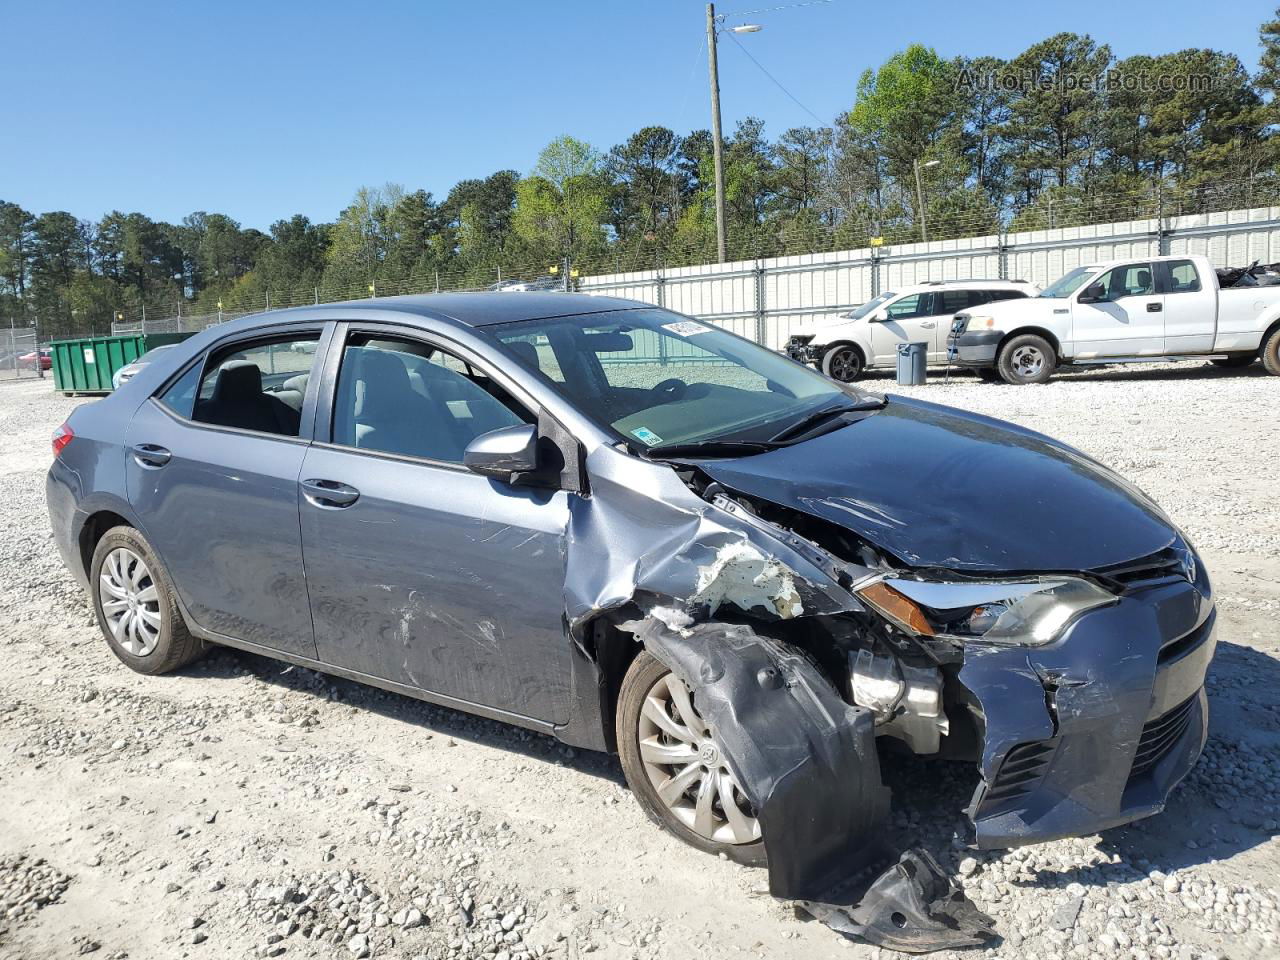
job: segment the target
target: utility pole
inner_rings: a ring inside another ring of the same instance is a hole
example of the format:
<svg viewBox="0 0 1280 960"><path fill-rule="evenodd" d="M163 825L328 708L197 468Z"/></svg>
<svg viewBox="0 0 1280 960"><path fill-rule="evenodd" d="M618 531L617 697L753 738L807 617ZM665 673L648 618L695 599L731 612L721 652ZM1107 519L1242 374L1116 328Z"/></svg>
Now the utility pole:
<svg viewBox="0 0 1280 960"><path fill-rule="evenodd" d="M718 262L723 262L727 259L726 248L725 211L720 100L718 77L716 15L713 3L707 3L707 41L709 60L709 75L712 113L712 126Z"/></svg>
<svg viewBox="0 0 1280 960"><path fill-rule="evenodd" d="M921 173L922 166L926 168L939 165L941 161L937 160L931 160L921 165L918 158L914 158L913 164L917 193L917 203L921 226L921 242L928 242L927 229L927 220L923 197Z"/></svg>
<svg viewBox="0 0 1280 960"><path fill-rule="evenodd" d="M922 182L918 157L913 162L915 180L917 191L917 202L921 223L921 236L922 242L927 242L927 226L926 215L923 202Z"/></svg>

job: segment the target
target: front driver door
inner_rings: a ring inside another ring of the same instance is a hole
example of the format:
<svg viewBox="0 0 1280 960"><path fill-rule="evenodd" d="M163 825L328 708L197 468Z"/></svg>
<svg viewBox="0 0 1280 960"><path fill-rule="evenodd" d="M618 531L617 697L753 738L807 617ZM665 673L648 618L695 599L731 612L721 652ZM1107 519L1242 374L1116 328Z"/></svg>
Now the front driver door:
<svg viewBox="0 0 1280 960"><path fill-rule="evenodd" d="M471 438L533 417L490 379L416 332L352 327L345 340L333 390L331 423L320 413L315 444L307 451L300 476L299 499L305 564L319 659L347 670L408 685L465 708L486 707L491 715L559 723L569 719L570 644L564 628L564 569L569 492L514 484L472 473L462 466L462 453Z"/></svg>
<svg viewBox="0 0 1280 960"><path fill-rule="evenodd" d="M873 364L879 366L891 366L896 364L898 344L909 342L928 342L931 357L936 348L936 338L937 318L931 315L934 293L919 293L905 296L893 302L873 316L884 315L884 319L871 321L872 348L874 355Z"/></svg>
<svg viewBox="0 0 1280 960"><path fill-rule="evenodd" d="M1151 263L1141 262L1112 268L1078 292L1072 310L1074 357L1080 359L1111 357L1156 356L1164 353L1164 296L1157 292ZM1091 301L1088 291L1101 286L1101 298Z"/></svg>

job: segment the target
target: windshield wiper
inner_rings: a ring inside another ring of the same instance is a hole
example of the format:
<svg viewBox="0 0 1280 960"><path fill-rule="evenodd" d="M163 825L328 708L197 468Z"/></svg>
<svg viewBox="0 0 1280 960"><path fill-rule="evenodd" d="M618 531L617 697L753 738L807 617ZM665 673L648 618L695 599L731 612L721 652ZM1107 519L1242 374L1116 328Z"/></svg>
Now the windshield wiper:
<svg viewBox="0 0 1280 960"><path fill-rule="evenodd" d="M658 458L690 456L695 457L740 456L760 453L773 449L776 445L770 442L718 440L706 440L656 445L643 451L644 456L651 459Z"/></svg>
<svg viewBox="0 0 1280 960"><path fill-rule="evenodd" d="M868 399L853 403L835 405L813 411L787 427L769 439L768 443L777 444L798 437L827 420L852 412L882 408L886 402L882 400Z"/></svg>

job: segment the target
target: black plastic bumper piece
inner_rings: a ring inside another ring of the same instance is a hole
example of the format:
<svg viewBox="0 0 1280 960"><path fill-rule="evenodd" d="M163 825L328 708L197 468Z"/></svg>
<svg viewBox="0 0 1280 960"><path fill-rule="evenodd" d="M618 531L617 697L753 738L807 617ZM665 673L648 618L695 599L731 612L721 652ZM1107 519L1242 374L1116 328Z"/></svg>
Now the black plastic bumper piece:
<svg viewBox="0 0 1280 960"><path fill-rule="evenodd" d="M980 945L995 935L994 921L968 900L956 882L945 874L932 856L922 849L906 850L899 860L873 882L852 906L802 902L796 907L850 939L860 939L888 949L915 954Z"/></svg>

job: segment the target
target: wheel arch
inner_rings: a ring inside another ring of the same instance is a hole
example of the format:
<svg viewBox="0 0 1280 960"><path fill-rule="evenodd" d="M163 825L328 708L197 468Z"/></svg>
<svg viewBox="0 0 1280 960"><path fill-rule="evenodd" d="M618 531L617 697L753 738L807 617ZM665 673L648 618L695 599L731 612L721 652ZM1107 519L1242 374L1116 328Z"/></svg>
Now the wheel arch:
<svg viewBox="0 0 1280 960"><path fill-rule="evenodd" d="M1064 359L1060 342L1057 336L1046 328L1035 326L1024 326L1004 335L997 346L995 358L998 364L1000 355L1009 342L1019 336L1030 335L1038 336L1046 340L1054 350L1056 358L1060 362Z"/></svg>

